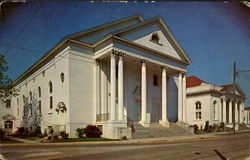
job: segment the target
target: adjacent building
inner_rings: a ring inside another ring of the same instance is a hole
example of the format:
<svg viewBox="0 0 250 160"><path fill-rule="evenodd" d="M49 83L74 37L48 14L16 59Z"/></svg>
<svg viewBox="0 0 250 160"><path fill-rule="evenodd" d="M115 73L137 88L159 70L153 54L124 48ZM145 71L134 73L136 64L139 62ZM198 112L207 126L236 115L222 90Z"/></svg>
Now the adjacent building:
<svg viewBox="0 0 250 160"><path fill-rule="evenodd" d="M84 127L89 124L96 125L102 129L103 133L103 137L112 138L131 137L131 129L127 122L137 122L146 127L153 122L160 123L163 127L168 127L169 122L178 122L195 121L186 114L190 107L193 109L192 114L195 112L193 103L186 107L186 68L191 62L191 61L172 34L162 18L158 17L145 20L139 15L135 15L130 17L125 18L86 30L67 36L63 39L16 80L13 86L19 90L19 95L11 99L11 111L3 114L1 118L2 124L8 124L9 130L15 131L18 127L23 126L31 127L36 125L40 125L43 131L47 128L52 128L59 131L65 130L72 137L76 136L76 129ZM205 108L202 100L200 100L202 109ZM220 97L216 105L220 105ZM228 106L233 105L227 100ZM228 116L228 123L231 120Z"/></svg>
<svg viewBox="0 0 250 160"><path fill-rule="evenodd" d="M235 90L236 95L234 99L234 88L233 84L226 85L222 86L218 86L210 83L205 82L197 77L196 76L187 77L187 108L186 117L187 115L187 123L190 125L198 124L197 125L204 128L206 121L209 121L209 125L218 124L224 122L228 127L232 127L233 118L235 112L235 121L237 125L243 123L244 115L244 102L245 96L243 92L237 84Z"/></svg>

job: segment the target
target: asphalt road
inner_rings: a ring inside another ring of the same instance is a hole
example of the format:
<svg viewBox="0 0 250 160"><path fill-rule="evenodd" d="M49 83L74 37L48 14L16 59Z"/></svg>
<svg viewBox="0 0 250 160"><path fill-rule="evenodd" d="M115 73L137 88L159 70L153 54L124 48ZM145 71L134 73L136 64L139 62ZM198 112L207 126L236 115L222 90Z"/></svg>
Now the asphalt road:
<svg viewBox="0 0 250 160"><path fill-rule="evenodd" d="M144 143L140 144L72 144L42 145L35 145L33 144L25 146L1 146L0 153L4 155L7 159L12 160L23 160L60 159L71 160L69 159L80 160L98 160L102 159L109 160L156 160L179 160L183 159L188 160L222 160L227 159L234 160L238 159L240 160L244 160L248 157L250 152L249 147L249 134L243 134L234 135L226 136L220 136L215 138L191 140L187 141L171 142Z"/></svg>

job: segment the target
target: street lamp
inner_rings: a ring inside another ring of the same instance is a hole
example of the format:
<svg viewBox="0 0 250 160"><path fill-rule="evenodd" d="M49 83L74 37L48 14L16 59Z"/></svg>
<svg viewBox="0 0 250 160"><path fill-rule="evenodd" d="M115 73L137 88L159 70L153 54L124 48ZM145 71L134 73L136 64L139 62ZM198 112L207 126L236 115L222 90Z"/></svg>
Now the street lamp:
<svg viewBox="0 0 250 160"><path fill-rule="evenodd" d="M234 101L234 105L233 114L234 112L233 117L233 132L235 135L235 114L236 100L236 92L235 94L236 88L236 75L237 77L238 73L245 72L250 72L250 70L242 70L236 71L236 62L234 62L233 69L233 91Z"/></svg>

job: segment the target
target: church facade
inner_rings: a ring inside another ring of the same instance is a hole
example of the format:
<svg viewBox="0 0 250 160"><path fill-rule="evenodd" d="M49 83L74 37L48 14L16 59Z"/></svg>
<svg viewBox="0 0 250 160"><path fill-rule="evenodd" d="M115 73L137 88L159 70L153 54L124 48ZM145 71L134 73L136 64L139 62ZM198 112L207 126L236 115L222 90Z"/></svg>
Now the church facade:
<svg viewBox="0 0 250 160"><path fill-rule="evenodd" d="M65 131L70 134L70 137L76 137L76 128L83 128L89 124L96 125L102 129L103 133L103 137L112 138L131 137L131 127L127 124L130 122L137 122L146 127L155 122L159 123L163 126L168 127L169 123L178 121L183 122L187 121L186 113L186 68L191 62L162 19L157 17L145 20L139 15L134 15L67 36L18 78L14 83L14 87L19 90L19 95L11 99L11 105L12 111L10 114L13 125L13 131L22 126L32 126L32 124L40 124L42 132L47 128L52 128L59 131ZM6 122L2 118L2 125Z"/></svg>

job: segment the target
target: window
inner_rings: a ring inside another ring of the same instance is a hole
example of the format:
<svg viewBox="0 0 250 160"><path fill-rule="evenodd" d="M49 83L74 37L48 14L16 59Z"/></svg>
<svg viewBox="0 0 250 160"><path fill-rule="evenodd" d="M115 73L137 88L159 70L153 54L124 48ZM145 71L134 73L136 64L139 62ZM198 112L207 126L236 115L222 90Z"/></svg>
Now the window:
<svg viewBox="0 0 250 160"><path fill-rule="evenodd" d="M19 98L17 98L17 104L19 107Z"/></svg>
<svg viewBox="0 0 250 160"><path fill-rule="evenodd" d="M30 105L29 108L30 112L29 110L30 118L32 115L32 105Z"/></svg>
<svg viewBox="0 0 250 160"><path fill-rule="evenodd" d="M38 96L40 99L41 95L41 89L42 88L38 87Z"/></svg>
<svg viewBox="0 0 250 160"><path fill-rule="evenodd" d="M49 83L49 93L52 93L53 91L53 86L51 80Z"/></svg>
<svg viewBox="0 0 250 160"><path fill-rule="evenodd" d="M12 100L8 99L6 101L6 108L11 108L11 101Z"/></svg>
<svg viewBox="0 0 250 160"><path fill-rule="evenodd" d="M17 116L19 116L19 108L17 108Z"/></svg>
<svg viewBox="0 0 250 160"><path fill-rule="evenodd" d="M38 111L40 115L41 113L41 100L39 100L38 103Z"/></svg>
<svg viewBox="0 0 250 160"><path fill-rule="evenodd" d="M53 97L51 95L49 99L50 99L50 109L54 108L53 107Z"/></svg>
<svg viewBox="0 0 250 160"><path fill-rule="evenodd" d="M30 103L32 103L32 92L30 91L29 95L30 93Z"/></svg>
<svg viewBox="0 0 250 160"><path fill-rule="evenodd" d="M154 86L158 86L158 76L157 75L153 75L153 84Z"/></svg>
<svg viewBox="0 0 250 160"><path fill-rule="evenodd" d="M195 119L197 120L201 120L201 103L200 102L196 102L195 107Z"/></svg>
<svg viewBox="0 0 250 160"><path fill-rule="evenodd" d="M217 101L214 101L213 104L213 120L216 120L217 119L216 114L216 112L217 108L216 110L217 105L216 107Z"/></svg>
<svg viewBox="0 0 250 160"><path fill-rule="evenodd" d="M153 33L151 37L151 40L155 42L159 43L159 39L160 41L158 34L157 33Z"/></svg>
<svg viewBox="0 0 250 160"><path fill-rule="evenodd" d="M60 75L61 81L63 84L64 80L64 75L63 71Z"/></svg>

